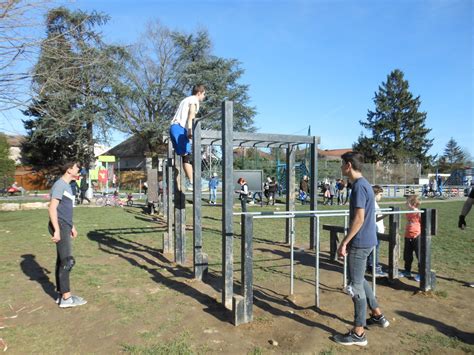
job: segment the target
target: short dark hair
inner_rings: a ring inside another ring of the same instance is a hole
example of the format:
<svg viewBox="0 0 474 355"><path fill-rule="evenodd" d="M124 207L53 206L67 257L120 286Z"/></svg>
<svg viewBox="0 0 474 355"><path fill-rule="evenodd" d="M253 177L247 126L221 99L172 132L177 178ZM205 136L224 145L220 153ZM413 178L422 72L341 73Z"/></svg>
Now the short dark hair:
<svg viewBox="0 0 474 355"><path fill-rule="evenodd" d="M198 84L194 86L193 85L192 91L192 95L197 95L195 94L201 93L205 91L205 86L202 84Z"/></svg>
<svg viewBox="0 0 474 355"><path fill-rule="evenodd" d="M60 173L64 174L69 169L76 165L80 168L81 168L81 164L79 161L75 160L69 160L71 161L67 161L63 162L59 165Z"/></svg>
<svg viewBox="0 0 474 355"><path fill-rule="evenodd" d="M362 168L364 162L364 158L363 155L357 152L345 152L341 157L342 160L346 163L351 163L353 169L360 172Z"/></svg>
<svg viewBox="0 0 474 355"><path fill-rule="evenodd" d="M383 193L383 188L379 185L375 185L374 184L373 189L374 194Z"/></svg>
<svg viewBox="0 0 474 355"><path fill-rule="evenodd" d="M239 184L241 184L243 181L245 183L246 182L244 178L240 177L237 182Z"/></svg>

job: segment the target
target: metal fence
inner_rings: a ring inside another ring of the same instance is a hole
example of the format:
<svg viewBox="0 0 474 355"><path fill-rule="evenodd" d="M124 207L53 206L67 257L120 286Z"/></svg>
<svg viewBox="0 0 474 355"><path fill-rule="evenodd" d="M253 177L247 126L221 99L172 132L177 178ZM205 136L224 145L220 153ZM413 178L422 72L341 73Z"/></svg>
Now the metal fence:
<svg viewBox="0 0 474 355"><path fill-rule="evenodd" d="M377 184L381 185L390 184L413 184L417 183L417 179L421 176L421 164L394 164L386 163L378 164L364 164L362 171L364 177L372 184ZM333 161L319 160L318 165L318 180L344 178L341 173L341 165L340 161Z"/></svg>

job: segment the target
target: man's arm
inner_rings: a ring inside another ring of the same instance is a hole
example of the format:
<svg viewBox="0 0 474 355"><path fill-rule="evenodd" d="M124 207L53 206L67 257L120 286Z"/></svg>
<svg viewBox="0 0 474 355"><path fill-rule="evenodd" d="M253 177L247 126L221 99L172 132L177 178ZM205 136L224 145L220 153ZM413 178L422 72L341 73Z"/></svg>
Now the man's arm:
<svg viewBox="0 0 474 355"><path fill-rule="evenodd" d="M53 227L54 231L52 238L52 241L56 243L60 241L60 230L58 220L57 212L57 208L59 204L59 200L54 198L52 198L50 202L49 208L48 211L50 220Z"/></svg>
<svg viewBox="0 0 474 355"><path fill-rule="evenodd" d="M188 138L192 138L192 133L193 135L192 129L193 125L193 121L195 117L196 113L196 105L194 104L190 104L188 115L187 123L186 126L187 130Z"/></svg>
<svg viewBox="0 0 474 355"><path fill-rule="evenodd" d="M362 226L364 222L365 218L365 209L361 208L356 208L354 217L352 222L349 228L349 230L346 236L342 242L338 249L338 254L341 256L345 256L347 255L347 251L346 249L348 244L355 236Z"/></svg>

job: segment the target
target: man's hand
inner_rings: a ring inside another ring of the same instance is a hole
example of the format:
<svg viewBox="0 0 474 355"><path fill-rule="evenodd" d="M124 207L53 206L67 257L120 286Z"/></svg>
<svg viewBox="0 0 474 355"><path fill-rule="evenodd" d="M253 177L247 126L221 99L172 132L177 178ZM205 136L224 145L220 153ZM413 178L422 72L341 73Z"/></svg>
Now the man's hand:
<svg viewBox="0 0 474 355"><path fill-rule="evenodd" d="M51 239L54 243L58 243L61 239L60 236L60 232L59 230L55 230L51 238Z"/></svg>
<svg viewBox="0 0 474 355"><path fill-rule="evenodd" d="M347 245L345 243L341 243L337 251L337 252L340 257L344 257L347 256L348 252L347 254Z"/></svg>
<svg viewBox="0 0 474 355"><path fill-rule="evenodd" d="M188 128L187 131L187 135L188 139L192 139L193 135L192 130L192 128Z"/></svg>
<svg viewBox="0 0 474 355"><path fill-rule="evenodd" d="M78 234L76 229L74 225L71 230L71 236L72 238L76 238Z"/></svg>
<svg viewBox="0 0 474 355"><path fill-rule="evenodd" d="M465 216L461 215L459 217L458 223L458 227L463 230L467 227L466 226Z"/></svg>

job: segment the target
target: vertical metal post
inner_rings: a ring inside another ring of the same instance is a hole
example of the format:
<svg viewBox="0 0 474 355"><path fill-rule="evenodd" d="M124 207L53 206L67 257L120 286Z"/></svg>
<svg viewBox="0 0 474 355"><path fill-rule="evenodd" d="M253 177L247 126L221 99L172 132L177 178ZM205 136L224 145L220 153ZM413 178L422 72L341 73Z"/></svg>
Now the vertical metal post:
<svg viewBox="0 0 474 355"><path fill-rule="evenodd" d="M293 295L294 291L294 243L295 241L294 228L291 229L290 242L290 295Z"/></svg>
<svg viewBox="0 0 474 355"><path fill-rule="evenodd" d="M320 239L319 216L316 216L316 239L314 248L315 254L315 271L316 269L315 281L316 293L315 291L316 297L316 307L319 308L320 306L320 297L319 292L320 286L319 288L320 280L320 261L319 257L320 247Z"/></svg>
<svg viewBox="0 0 474 355"><path fill-rule="evenodd" d="M173 150L172 143L170 139L168 139L168 155L166 168L167 192L167 207L166 211L167 219L167 232L165 233L164 244L163 242L164 253L171 253L174 249L174 235L173 231L174 217L174 201L173 197L174 185L174 175L173 173L174 169Z"/></svg>
<svg viewBox="0 0 474 355"><path fill-rule="evenodd" d="M182 157L175 153L175 164L177 176L175 187L175 260L177 264L182 265L185 263L185 231L186 227L185 208L186 199L185 198L185 179L183 166L182 161Z"/></svg>
<svg viewBox="0 0 474 355"><path fill-rule="evenodd" d="M286 208L287 211L294 211L295 209L295 149L292 145L288 145L287 150L287 155L286 159L287 167L287 185ZM294 218L286 219L286 232L285 241L288 245L290 242L291 234L295 227L295 222Z"/></svg>
<svg viewBox="0 0 474 355"><path fill-rule="evenodd" d="M393 280L398 278L399 266L399 249L400 239L399 232L400 214L393 214L389 216L389 275L389 279ZM400 207L390 207L392 211L400 211Z"/></svg>
<svg viewBox="0 0 474 355"><path fill-rule="evenodd" d="M164 159L162 163L162 172L161 170L162 176L162 197L161 195L162 201L162 213L166 218L168 211L168 193L167 188L168 184L167 177L167 169L168 159Z"/></svg>
<svg viewBox="0 0 474 355"><path fill-rule="evenodd" d="M223 277L222 294L222 302L226 308L232 309L233 287L233 192L233 115L233 101L225 101L222 105L222 133L223 155L223 189L222 196L223 200L222 205L222 273Z"/></svg>
<svg viewBox="0 0 474 355"><path fill-rule="evenodd" d="M344 256L344 259L343 264L344 262L343 269L343 286L345 290L347 286L347 256ZM348 216L344 216L344 239L347 235L348 231Z"/></svg>
<svg viewBox="0 0 474 355"><path fill-rule="evenodd" d="M372 266L372 284L374 297L376 294L376 251L377 247L376 245L373 249L372 254L373 252L372 259L373 257Z"/></svg>
<svg viewBox="0 0 474 355"><path fill-rule="evenodd" d="M311 145L311 153L310 157L311 161L310 162L311 166L310 187L310 210L314 211L317 210L317 206L318 190L317 192L318 184L318 164L317 157L318 159L317 150L317 141L316 137L313 137L313 142ZM314 249L316 230L316 218L311 216L310 221L310 249Z"/></svg>
<svg viewBox="0 0 474 355"><path fill-rule="evenodd" d="M202 187L201 177L202 173L201 158L201 122L199 121L194 125L193 142L193 183L194 187L193 192L193 257L194 277L199 280L202 280L204 274L207 273L207 255L203 253L202 232L202 192L201 185Z"/></svg>
<svg viewBox="0 0 474 355"><path fill-rule="evenodd" d="M253 319L253 217L250 215L241 215L241 226L242 224L241 233L242 237L241 244L241 280L242 290L241 295L233 296L232 305L233 320L235 325L238 325L251 322Z"/></svg>
<svg viewBox="0 0 474 355"><path fill-rule="evenodd" d="M431 234L432 228L431 224L432 218L432 209L423 209L424 213L422 213L421 218L421 236L419 253L420 257L420 289L425 292L434 289L433 275L431 271Z"/></svg>

